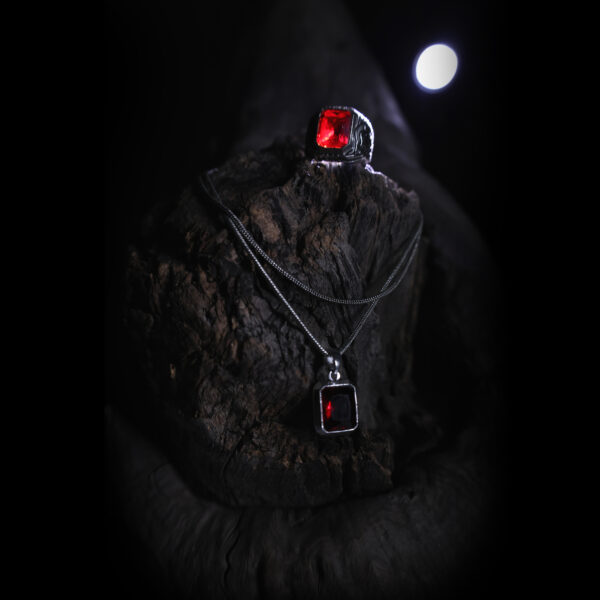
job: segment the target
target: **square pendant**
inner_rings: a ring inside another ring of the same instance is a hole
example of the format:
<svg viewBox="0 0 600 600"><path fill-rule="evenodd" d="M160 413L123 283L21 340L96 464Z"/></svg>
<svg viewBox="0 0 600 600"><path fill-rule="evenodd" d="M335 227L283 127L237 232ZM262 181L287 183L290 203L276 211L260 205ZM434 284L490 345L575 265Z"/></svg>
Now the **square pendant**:
<svg viewBox="0 0 600 600"><path fill-rule="evenodd" d="M319 435L335 435L354 431L358 426L358 409L356 388L350 383L330 383L316 389L315 394L314 427Z"/></svg>

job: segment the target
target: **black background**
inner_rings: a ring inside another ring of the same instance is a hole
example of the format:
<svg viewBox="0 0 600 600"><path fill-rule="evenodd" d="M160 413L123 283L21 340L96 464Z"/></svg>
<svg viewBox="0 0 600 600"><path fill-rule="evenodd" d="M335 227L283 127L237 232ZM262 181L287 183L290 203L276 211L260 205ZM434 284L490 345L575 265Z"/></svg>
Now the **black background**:
<svg viewBox="0 0 600 600"><path fill-rule="evenodd" d="M185 1L164 3L106 0L105 5L105 122L106 274L110 280L125 241L131 237L140 214L155 198L175 196L207 166L216 165L225 157L236 126L236 107L243 94L243 80L236 65L238 46L259 23L270 2L227 2L219 4ZM503 2L445 2L438 0L411 2L365 2L345 1L358 24L368 47L383 69L400 106L419 143L422 165L455 197L481 230L499 266L506 274L511 247L507 240L511 205L510 188L514 174L508 135L509 51L513 43L506 7ZM440 93L425 93L413 82L412 67L416 54L428 44L445 41L457 51L460 66L453 82ZM207 127L200 131L198 115L208 111L215 115Z"/></svg>
<svg viewBox="0 0 600 600"><path fill-rule="evenodd" d="M357 2L348 2L354 13L369 47L384 71L401 108L420 146L422 164L453 196L475 222L487 241L498 263L502 261L503 245L502 227L506 222L508 201L504 187L510 179L508 149L508 69L510 65L509 50L513 41L510 33L506 3L462 1L447 2L426 0L422 2L376 2L366 10ZM458 54L459 68L451 84L439 92L427 93L416 86L413 79L413 63L419 51L429 45L440 42L449 44Z"/></svg>
<svg viewBox="0 0 600 600"><path fill-rule="evenodd" d="M104 5L104 248L106 313L105 330L106 367L105 396L111 398L120 382L110 359L114 321L112 300L119 287L118 277L125 245L134 238L141 213L158 198L173 198L202 171L223 161L236 129L236 106L243 95L243 79L236 64L238 42L259 25L268 1L211 3L185 1L159 2L105 0ZM382 68L419 145L422 165L451 193L483 233L503 279L510 317L514 317L511 297L518 284L514 259L518 233L512 214L521 200L515 192L515 139L508 107L512 89L511 62L514 46L506 3L431 0L408 2L361 2L346 0L347 7L356 17L366 44ZM412 67L416 55L426 44L448 42L458 53L459 67L455 80L444 91L432 94L421 91L413 82ZM200 132L199 113L214 113L207 132L205 122ZM135 549L123 548L124 555L135 556Z"/></svg>

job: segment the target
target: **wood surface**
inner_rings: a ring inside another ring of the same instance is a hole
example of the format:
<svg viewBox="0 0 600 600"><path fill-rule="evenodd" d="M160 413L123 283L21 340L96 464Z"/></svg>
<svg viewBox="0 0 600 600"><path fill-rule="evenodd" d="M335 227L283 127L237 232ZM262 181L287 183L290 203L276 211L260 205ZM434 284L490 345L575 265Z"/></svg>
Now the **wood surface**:
<svg viewBox="0 0 600 600"><path fill-rule="evenodd" d="M317 437L312 426L312 387L326 375L319 355L260 276L219 213L194 180L182 192L162 196L146 210L127 251L116 296L114 360L119 364L118 389L106 407L106 482L115 568L133 584L132 592L160 598L440 598L491 597L500 584L494 562L496 541L502 538L504 405L500 287L484 241L455 201L419 164L417 145L378 67L374 65L339 2L274 3L252 54L252 82L245 83L238 138L211 176L220 194L270 256L312 287L334 296L359 297L377 291L397 261L420 212L424 217L424 233L417 258L402 284L379 305L345 357L345 373L358 388L360 423L357 433L332 440ZM315 165L304 157L302 125L320 104L352 104L371 119L375 128L373 167ZM361 309L326 304L276 278L288 298L318 338L335 347L344 343ZM199 164L198 177L209 167Z"/></svg>

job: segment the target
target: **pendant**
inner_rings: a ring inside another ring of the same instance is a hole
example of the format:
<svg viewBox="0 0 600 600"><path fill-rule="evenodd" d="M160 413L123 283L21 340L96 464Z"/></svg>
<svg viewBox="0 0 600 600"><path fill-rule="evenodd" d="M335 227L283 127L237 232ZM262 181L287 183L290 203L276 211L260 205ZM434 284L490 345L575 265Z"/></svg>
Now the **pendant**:
<svg viewBox="0 0 600 600"><path fill-rule="evenodd" d="M355 386L347 380L340 381L341 377L339 370L341 363L341 357L328 356L326 361L330 369L329 374L329 383L316 385L314 389L315 400L314 405L314 426L317 433L324 436L329 436L350 433L358 428L358 409L357 394Z"/></svg>

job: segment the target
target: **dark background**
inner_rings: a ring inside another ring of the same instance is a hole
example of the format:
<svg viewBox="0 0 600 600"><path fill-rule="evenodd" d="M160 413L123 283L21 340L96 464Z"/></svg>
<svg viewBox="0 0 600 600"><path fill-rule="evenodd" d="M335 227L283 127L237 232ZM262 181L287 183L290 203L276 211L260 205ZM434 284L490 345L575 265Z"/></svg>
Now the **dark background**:
<svg viewBox="0 0 600 600"><path fill-rule="evenodd" d="M247 44L270 3L265 1L212 3L175 0L167 3L105 0L105 215L107 284L118 265L124 243L132 236L140 214L155 198L175 196L204 169L222 162L236 128L236 107L243 94L244 79L252 51L241 53L247 64L240 62L239 47ZM362 2L346 0L347 8L354 14L368 47L384 70L400 106L419 143L423 167L442 183L477 224L500 267L506 272L508 254L507 231L508 186L511 179L511 160L508 149L507 87L508 53L513 40L507 25L507 10L503 2L444 2L440 0L405 2ZM412 66L416 55L426 45L442 41L451 45L459 56L459 69L453 82L444 90L434 94L423 91L413 83ZM198 115L208 111L216 116L201 127Z"/></svg>
<svg viewBox="0 0 600 600"><path fill-rule="evenodd" d="M487 241L498 263L502 262L505 243L501 229L505 223L507 202L505 184L509 180L507 95L509 59L509 50L513 41L508 24L506 2L488 2L431 0L407 2L373 2L366 11L365 4L351 0L346 2L356 16L368 46L382 67L420 147L422 166L447 189L475 222ZM459 67L456 76L449 86L436 93L427 93L415 85L413 78L413 63L419 51L431 44L440 42L450 45L458 55Z"/></svg>
<svg viewBox="0 0 600 600"><path fill-rule="evenodd" d="M184 1L157 2L105 0L104 5L104 128L105 140L104 189L105 295L106 299L105 344L106 368L105 397L113 397L120 382L112 360L114 316L112 303L119 287L118 277L126 244L134 239L140 215L157 199L177 196L200 172L223 161L236 130L236 108L244 92L244 82L251 51L245 53L246 64L240 60L239 47L248 41L270 3L265 1L212 3ZM513 43L505 3L431 0L408 2L346 1L347 8L355 15L367 46L383 69L420 147L422 166L450 192L480 229L500 270L508 302L517 283L514 275L515 231L512 215L515 209L513 146L509 145L509 49ZM426 44L446 42L459 54L459 71L448 89L433 94L422 91L413 81L412 66L416 55ZM123 556L115 558L121 566L142 552L123 543ZM199 114L210 112L215 117L206 122L200 126ZM119 585L138 584L120 581Z"/></svg>

